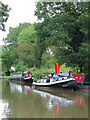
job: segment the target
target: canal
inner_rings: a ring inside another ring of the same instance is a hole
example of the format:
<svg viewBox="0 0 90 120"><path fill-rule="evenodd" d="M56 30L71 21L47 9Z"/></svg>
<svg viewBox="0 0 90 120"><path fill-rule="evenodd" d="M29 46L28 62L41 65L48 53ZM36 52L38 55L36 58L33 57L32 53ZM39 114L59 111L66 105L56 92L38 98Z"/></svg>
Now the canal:
<svg viewBox="0 0 90 120"><path fill-rule="evenodd" d="M7 82L9 81L5 79L1 80L0 78L0 114L0 118L88 118L88 103L89 105L88 96L88 92L86 91L75 91L63 90L41 89L35 88L34 86L25 84L19 84L11 82Z"/></svg>

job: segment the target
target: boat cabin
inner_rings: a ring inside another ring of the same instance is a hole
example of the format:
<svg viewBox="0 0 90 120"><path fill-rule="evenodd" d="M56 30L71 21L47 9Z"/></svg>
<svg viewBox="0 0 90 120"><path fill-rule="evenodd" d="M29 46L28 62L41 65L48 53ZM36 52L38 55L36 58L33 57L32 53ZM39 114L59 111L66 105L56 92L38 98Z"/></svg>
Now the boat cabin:
<svg viewBox="0 0 90 120"><path fill-rule="evenodd" d="M20 72L14 73L11 74L9 79L7 80L11 80L15 81L13 80L17 81L28 82L33 82L33 79L31 74L28 70L28 72L22 72L24 73Z"/></svg>

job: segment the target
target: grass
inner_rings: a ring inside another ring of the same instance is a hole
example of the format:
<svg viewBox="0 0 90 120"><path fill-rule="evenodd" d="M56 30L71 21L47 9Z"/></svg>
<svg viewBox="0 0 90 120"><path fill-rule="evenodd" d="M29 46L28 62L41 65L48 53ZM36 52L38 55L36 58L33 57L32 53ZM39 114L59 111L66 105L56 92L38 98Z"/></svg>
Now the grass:
<svg viewBox="0 0 90 120"><path fill-rule="evenodd" d="M5 79L7 79L11 76L0 76L0 78Z"/></svg>

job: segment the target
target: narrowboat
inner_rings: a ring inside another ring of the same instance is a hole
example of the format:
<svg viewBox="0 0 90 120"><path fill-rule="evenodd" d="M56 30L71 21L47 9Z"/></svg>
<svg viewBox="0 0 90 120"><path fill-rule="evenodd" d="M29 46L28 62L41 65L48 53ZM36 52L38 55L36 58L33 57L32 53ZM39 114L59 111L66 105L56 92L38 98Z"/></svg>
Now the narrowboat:
<svg viewBox="0 0 90 120"><path fill-rule="evenodd" d="M77 85L77 90L88 91L90 91L90 75L86 73L75 73L71 75L76 79Z"/></svg>
<svg viewBox="0 0 90 120"><path fill-rule="evenodd" d="M31 74L28 70L27 72L22 72L24 73L19 72L15 73L11 73L10 78L8 80L13 82L16 81L14 82L19 82L32 83L33 81L33 79Z"/></svg>
<svg viewBox="0 0 90 120"><path fill-rule="evenodd" d="M46 87L50 88L54 88L57 89L57 88L61 89L59 88L63 89L61 88L67 89L71 89L75 90L77 85L77 83L75 79L70 73L71 72L67 73L60 73L56 74L52 73L47 76L49 77L44 77L37 81L34 81L32 84L38 87L44 87L48 88Z"/></svg>

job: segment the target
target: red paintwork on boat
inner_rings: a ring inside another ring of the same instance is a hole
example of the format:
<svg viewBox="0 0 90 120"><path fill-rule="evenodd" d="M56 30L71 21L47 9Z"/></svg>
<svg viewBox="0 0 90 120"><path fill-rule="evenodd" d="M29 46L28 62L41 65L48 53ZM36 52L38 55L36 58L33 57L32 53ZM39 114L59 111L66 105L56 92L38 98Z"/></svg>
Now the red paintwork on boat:
<svg viewBox="0 0 90 120"><path fill-rule="evenodd" d="M55 65L55 74L58 74L59 72L59 64L57 62Z"/></svg>
<svg viewBox="0 0 90 120"><path fill-rule="evenodd" d="M18 72L16 73L11 73L11 75L22 74L22 72Z"/></svg>
<svg viewBox="0 0 90 120"><path fill-rule="evenodd" d="M28 77L30 77L30 72L28 72Z"/></svg>
<svg viewBox="0 0 90 120"><path fill-rule="evenodd" d="M77 80L75 81L84 82L84 76L88 73L75 73L71 75Z"/></svg>

